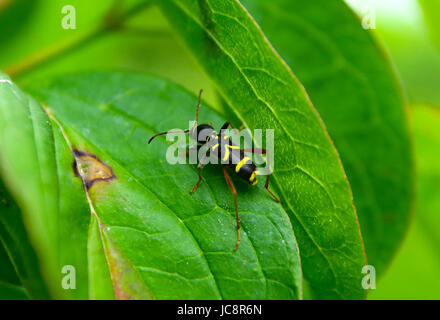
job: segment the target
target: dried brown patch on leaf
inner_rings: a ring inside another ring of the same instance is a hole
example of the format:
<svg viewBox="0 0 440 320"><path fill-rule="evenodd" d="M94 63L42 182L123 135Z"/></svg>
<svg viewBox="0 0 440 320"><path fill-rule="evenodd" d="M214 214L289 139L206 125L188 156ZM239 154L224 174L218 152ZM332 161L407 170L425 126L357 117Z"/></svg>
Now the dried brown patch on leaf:
<svg viewBox="0 0 440 320"><path fill-rule="evenodd" d="M75 159L73 166L74 171L76 175L82 179L87 189L89 189L95 182L104 181L110 181L116 179L115 175L112 168L100 160L96 155L79 150L74 149L72 151L74 155Z"/></svg>

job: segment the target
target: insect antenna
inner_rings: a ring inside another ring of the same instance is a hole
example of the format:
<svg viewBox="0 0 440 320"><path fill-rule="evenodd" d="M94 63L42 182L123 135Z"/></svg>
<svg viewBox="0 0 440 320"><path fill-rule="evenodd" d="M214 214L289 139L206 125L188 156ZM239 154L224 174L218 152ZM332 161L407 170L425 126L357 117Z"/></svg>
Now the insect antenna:
<svg viewBox="0 0 440 320"><path fill-rule="evenodd" d="M203 89L202 88L199 92L198 101L196 108L196 119L194 124L192 128L191 127L191 132L194 134L198 124L198 119L199 109L201 102L201 98L203 91Z"/></svg>
<svg viewBox="0 0 440 320"><path fill-rule="evenodd" d="M158 136L170 133L185 133L189 132L189 129L185 129L187 130L171 131L169 131L158 133L153 136L149 139L148 143L149 145L151 141Z"/></svg>
<svg viewBox="0 0 440 320"><path fill-rule="evenodd" d="M199 109L201 102L201 97L203 90L202 88L199 93L198 102L196 109L196 123L198 123L198 117Z"/></svg>

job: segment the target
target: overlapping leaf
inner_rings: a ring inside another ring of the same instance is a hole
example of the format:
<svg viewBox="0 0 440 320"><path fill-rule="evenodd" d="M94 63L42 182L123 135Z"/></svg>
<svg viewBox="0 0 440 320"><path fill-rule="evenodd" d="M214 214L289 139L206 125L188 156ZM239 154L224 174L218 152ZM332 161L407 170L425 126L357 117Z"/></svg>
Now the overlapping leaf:
<svg viewBox="0 0 440 320"><path fill-rule="evenodd" d="M412 151L405 114L405 102L388 58L373 38L369 30L364 30L360 21L342 1L333 1L321 0L316 1L282 0L267 1L261 0L245 0L243 3L250 11L280 54L293 69L301 82L305 87L326 125L340 155L353 191L355 205L358 213L369 263L376 267L378 275L382 275L401 243L408 227L413 200L414 187Z"/></svg>
<svg viewBox="0 0 440 320"><path fill-rule="evenodd" d="M273 177L285 207L290 217L299 243L304 273L317 297L322 298L361 298L366 294L360 284L362 267L365 262L357 218L352 203L351 192L336 152L321 122L302 87L265 38L261 31L238 1L214 1L166 0L159 3L170 22L180 34L206 71L214 81L218 89L237 117L249 128L275 129L275 170Z"/></svg>
<svg viewBox="0 0 440 320"><path fill-rule="evenodd" d="M0 263L1 267L0 280L0 300L7 299L27 299L27 296L24 290L18 277L17 276L17 272L12 264L8 254L2 244L2 240L0 237Z"/></svg>
<svg viewBox="0 0 440 320"><path fill-rule="evenodd" d="M21 217L21 212L14 200L8 193L0 179L0 263L1 267L0 278L0 285L4 293L0 294L2 298L7 299L10 292L13 296L21 299L25 298L44 299L49 297L39 267L38 261L34 250L31 245Z"/></svg>

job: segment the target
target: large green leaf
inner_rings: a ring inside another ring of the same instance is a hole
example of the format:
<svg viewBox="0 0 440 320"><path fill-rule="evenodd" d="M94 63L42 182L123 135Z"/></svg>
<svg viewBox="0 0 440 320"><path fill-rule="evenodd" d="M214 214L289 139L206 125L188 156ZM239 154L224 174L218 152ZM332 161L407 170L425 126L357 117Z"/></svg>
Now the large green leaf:
<svg viewBox="0 0 440 320"><path fill-rule="evenodd" d="M402 241L408 227L413 198L413 170L412 151L405 114L405 102L388 58L376 42L369 31L363 29L360 21L342 1L317 0L313 1L285 0L245 0L243 3L253 15L279 53L294 70L309 94L325 123L340 155L353 191L355 205L358 213L369 263L375 266L379 276L383 273Z"/></svg>
<svg viewBox="0 0 440 320"><path fill-rule="evenodd" d="M170 22L180 34L206 71L214 81L216 86L237 117L250 129L275 129L275 168L273 179L292 222L299 244L304 274L318 298L361 298L366 294L361 286L361 270L365 261L356 213L353 207L351 192L336 152L321 122L302 87L285 64L274 51L252 19L238 1L223 0L215 1L168 0L158 2Z"/></svg>
<svg viewBox="0 0 440 320"><path fill-rule="evenodd" d="M167 145L161 138L150 145L145 142L153 133L176 127L185 127L194 117L196 98L167 81L138 74L99 73L65 77L34 90L47 107L43 108L8 82L1 83L2 117L0 142L0 151L3 179L27 216L31 216L34 222L25 224L37 246L41 261L59 256L62 251L75 249L78 253L77 261L69 263L77 268L77 289L87 290L90 298L149 298L200 299L219 298L232 299L265 298L293 299L301 297L301 270L296 243L288 216L279 204L275 203L262 186L252 191L246 182L236 181L236 187L240 194L238 203L242 227L242 241L237 252L232 251L236 238L233 199L218 167L207 168L205 172L206 179L192 197L188 192L197 180L195 165L170 165L165 160ZM108 181L95 182L85 193L80 179L74 176L72 149L78 165L87 165L90 172L96 169L114 173ZM218 126L224 121L203 106L200 115ZM70 224L59 223L57 227L47 224L48 215L66 216ZM29 188L25 191L15 186L25 179ZM43 210L41 200L45 198L51 210ZM25 155L21 161L12 162L19 152ZM53 279L56 266L45 273ZM46 241L45 235L55 241L57 248L50 246L54 241ZM85 278L79 278L79 268L86 274ZM41 185L41 178L54 182ZM14 137L15 143L9 143L7 137ZM65 206L57 207L58 201Z"/></svg>
<svg viewBox="0 0 440 320"><path fill-rule="evenodd" d="M377 288L370 297L374 299L440 299L439 289L440 285L440 252L438 246L440 242L440 214L440 164L438 160L440 156L440 113L437 107L422 105L412 107L412 121L415 138L416 159L418 176L417 183L417 191L418 197L416 214L408 236L401 251L392 265L386 276L378 283Z"/></svg>

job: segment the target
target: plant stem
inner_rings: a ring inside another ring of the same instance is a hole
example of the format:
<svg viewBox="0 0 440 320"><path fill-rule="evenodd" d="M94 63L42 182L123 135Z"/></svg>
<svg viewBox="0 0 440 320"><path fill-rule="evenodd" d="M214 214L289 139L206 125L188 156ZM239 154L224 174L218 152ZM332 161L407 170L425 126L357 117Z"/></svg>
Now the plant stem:
<svg viewBox="0 0 440 320"><path fill-rule="evenodd" d="M101 24L75 37L73 37L45 48L9 66L7 66L2 70L12 78L16 78L24 75L32 70L58 58L63 54L67 52L71 52L80 48L95 40L110 31L118 29L124 21L137 14L143 10L151 6L152 1L144 1L123 13L119 14L115 11L116 7L112 7L105 17L103 19Z"/></svg>

